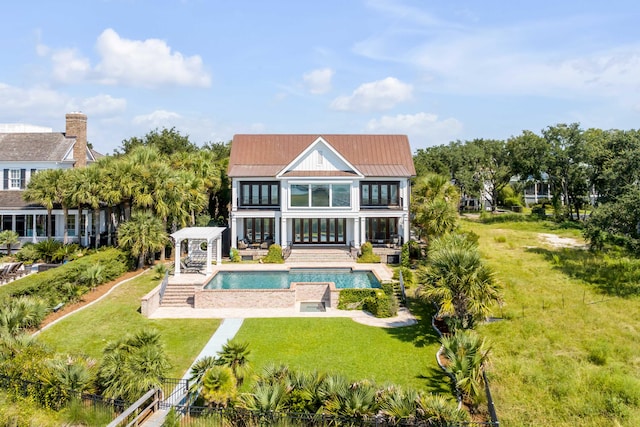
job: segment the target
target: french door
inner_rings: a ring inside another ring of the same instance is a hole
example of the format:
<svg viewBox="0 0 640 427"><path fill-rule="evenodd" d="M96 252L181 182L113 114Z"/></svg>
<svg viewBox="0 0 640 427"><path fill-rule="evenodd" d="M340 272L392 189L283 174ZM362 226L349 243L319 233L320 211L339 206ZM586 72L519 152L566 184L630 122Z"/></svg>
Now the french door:
<svg viewBox="0 0 640 427"><path fill-rule="evenodd" d="M346 218L294 218L292 222L293 232L293 243L314 244L346 244Z"/></svg>

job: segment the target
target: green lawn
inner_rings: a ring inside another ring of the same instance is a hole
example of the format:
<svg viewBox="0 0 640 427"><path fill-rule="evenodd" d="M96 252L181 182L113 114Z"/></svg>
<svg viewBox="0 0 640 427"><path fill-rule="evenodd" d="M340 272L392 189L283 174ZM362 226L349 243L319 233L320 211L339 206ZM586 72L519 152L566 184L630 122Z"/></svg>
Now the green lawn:
<svg viewBox="0 0 640 427"><path fill-rule="evenodd" d="M615 425L640 426L640 301L638 290L638 262L611 261L603 263L603 256L596 257L583 250L555 249L541 244L538 233L556 233L566 237L580 237L578 230L559 230L543 223L510 223L486 225L465 221L464 226L478 234L482 253L505 287L505 306L494 313L506 320L480 326L478 331L492 342L492 362L489 370L492 391L502 425L511 426L610 426ZM631 278L631 284L625 282L621 277Z"/></svg>
<svg viewBox="0 0 640 427"><path fill-rule="evenodd" d="M347 318L276 318L272 319L246 319L236 338L249 342L254 369L258 370L270 363L280 363L305 371L334 372L341 373L351 380L371 379L380 384L389 383L437 392L449 393L448 383L443 383L443 376L435 361L435 354L439 346L436 335L428 322L413 326L393 329L388 329L366 326Z"/></svg>
<svg viewBox="0 0 640 427"><path fill-rule="evenodd" d="M45 330L39 335L39 339L61 353L85 354L99 360L103 349L107 342L114 340L128 332L134 332L146 327L155 328L160 332L170 361L173 367L168 376L181 378L219 325L220 321L215 319L147 319L139 313L140 298L157 286L158 280L153 278L153 273L148 273L121 285L104 299L94 305L72 315Z"/></svg>

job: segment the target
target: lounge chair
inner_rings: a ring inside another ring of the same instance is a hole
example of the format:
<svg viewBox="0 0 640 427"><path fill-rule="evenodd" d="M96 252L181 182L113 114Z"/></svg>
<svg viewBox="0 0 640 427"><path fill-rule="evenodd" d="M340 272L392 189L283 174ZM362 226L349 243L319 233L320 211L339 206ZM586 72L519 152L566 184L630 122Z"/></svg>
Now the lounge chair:
<svg viewBox="0 0 640 427"><path fill-rule="evenodd" d="M247 249L248 247L248 245L246 241L244 240L239 240L237 246L238 249Z"/></svg>
<svg viewBox="0 0 640 427"><path fill-rule="evenodd" d="M181 272L186 274L193 273L202 273L202 269L204 266L204 264L196 265L188 265L183 261L181 261L181 269L180 267Z"/></svg>
<svg viewBox="0 0 640 427"><path fill-rule="evenodd" d="M13 263L8 263L10 264L5 264L0 271L0 282L7 281L7 274L13 265Z"/></svg>
<svg viewBox="0 0 640 427"><path fill-rule="evenodd" d="M25 272L24 269L20 269L24 266L22 262L20 262L12 264L11 268L7 271L5 280L12 280L22 276Z"/></svg>

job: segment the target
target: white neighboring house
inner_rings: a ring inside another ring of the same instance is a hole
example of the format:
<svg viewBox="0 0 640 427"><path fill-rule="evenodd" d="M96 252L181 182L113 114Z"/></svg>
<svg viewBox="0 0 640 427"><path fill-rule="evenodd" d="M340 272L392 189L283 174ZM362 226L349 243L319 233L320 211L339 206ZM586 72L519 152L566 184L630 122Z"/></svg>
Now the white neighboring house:
<svg viewBox="0 0 640 427"><path fill-rule="evenodd" d="M366 241L377 243L401 243L409 240L410 226L409 220L410 178L416 175L408 138L404 135L352 135L282 134L245 134L233 136L228 172L232 185L230 221L232 247L278 243L284 248L291 245L313 245L319 247L343 246L359 248Z"/></svg>
<svg viewBox="0 0 640 427"><path fill-rule="evenodd" d="M66 132L54 132L49 128L19 124L0 125L0 229L17 231L21 242L36 242L47 238L47 210L38 204L24 202L22 195L31 177L40 170L51 169L64 169L85 166L102 156L87 147L87 115L80 113L68 113L66 117ZM77 210L70 209L67 224L69 240L88 246L88 236L83 243L79 241L81 227L91 227L91 213L85 210L80 216ZM51 234L57 240L63 240L64 218L62 209L54 207ZM82 232L83 237L89 233Z"/></svg>

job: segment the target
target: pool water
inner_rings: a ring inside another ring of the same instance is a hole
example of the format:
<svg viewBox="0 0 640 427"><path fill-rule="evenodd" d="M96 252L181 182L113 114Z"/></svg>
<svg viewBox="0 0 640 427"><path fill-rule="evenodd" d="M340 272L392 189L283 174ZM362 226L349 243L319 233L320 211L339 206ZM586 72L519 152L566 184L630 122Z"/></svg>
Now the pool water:
<svg viewBox="0 0 640 427"><path fill-rule="evenodd" d="M205 285L205 289L288 289L293 282L334 282L337 289L352 288L380 288L380 283L371 271L353 271L349 269L292 269L288 271L246 271L238 272L220 271Z"/></svg>

